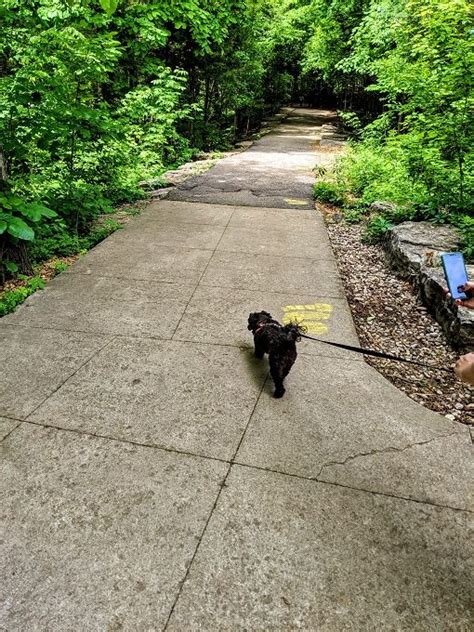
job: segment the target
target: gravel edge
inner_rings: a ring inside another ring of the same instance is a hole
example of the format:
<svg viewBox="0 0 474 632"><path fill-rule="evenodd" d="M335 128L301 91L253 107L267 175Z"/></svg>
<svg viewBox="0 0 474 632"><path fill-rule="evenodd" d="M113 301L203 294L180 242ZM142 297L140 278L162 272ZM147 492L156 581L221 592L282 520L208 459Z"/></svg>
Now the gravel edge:
<svg viewBox="0 0 474 632"><path fill-rule="evenodd" d="M332 247L335 255L359 338L362 346L414 359L431 364L447 367L453 366L458 356L450 346L441 328L418 299L410 283L399 278L387 265L382 247L361 242L362 225L345 223L338 211L327 205L317 204L316 208L323 213ZM452 374L374 358L364 358L367 362L414 401L450 419L474 426L474 388L463 384Z"/></svg>

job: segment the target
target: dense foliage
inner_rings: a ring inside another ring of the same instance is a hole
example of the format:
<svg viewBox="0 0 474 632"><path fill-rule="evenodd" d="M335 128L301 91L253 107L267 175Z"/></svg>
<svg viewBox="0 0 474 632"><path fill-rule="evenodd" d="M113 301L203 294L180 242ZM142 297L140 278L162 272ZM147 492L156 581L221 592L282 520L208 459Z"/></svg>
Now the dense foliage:
<svg viewBox="0 0 474 632"><path fill-rule="evenodd" d="M352 88L352 96L361 97L355 86L363 86L365 94L375 95L379 103L378 110L347 112L341 115L360 142L355 144L339 165L336 177L339 193L348 192L356 196L359 209L377 200L393 201L397 207L391 217L373 218L375 225L389 227L389 222L409 218L429 218L438 221L450 221L460 226L464 235L466 254L474 255L474 17L469 0L373 0L369 2L318 2L325 17L315 34L306 56L306 65L314 67L324 76L331 77L335 88L340 93ZM351 27L338 47L330 44L342 25ZM348 19L340 17L343 8L351 14Z"/></svg>
<svg viewBox="0 0 474 632"><path fill-rule="evenodd" d="M32 261L82 248L98 216L109 211L118 203L140 197L139 181L157 178L168 167L183 162L199 151L228 146L238 136L256 125L263 114L299 97L312 105L339 106L345 122L359 141L341 164L335 177L338 199L353 195L361 206L377 199L391 200L407 213L462 222L467 234L474 231L468 215L474 213L473 24L470 0L0 0L0 275L31 271Z"/></svg>
<svg viewBox="0 0 474 632"><path fill-rule="evenodd" d="M0 0L0 259L3 271L29 270L29 255L42 249L24 248L27 242L47 240L49 251L62 252L72 240L88 233L97 215L110 211L113 204L140 196L139 181L159 176L166 168L188 159L198 150L228 145L242 129L247 129L260 119L267 103L274 109L290 97L284 69L280 73L274 62L276 45L268 35L274 12L273 4L235 0Z"/></svg>

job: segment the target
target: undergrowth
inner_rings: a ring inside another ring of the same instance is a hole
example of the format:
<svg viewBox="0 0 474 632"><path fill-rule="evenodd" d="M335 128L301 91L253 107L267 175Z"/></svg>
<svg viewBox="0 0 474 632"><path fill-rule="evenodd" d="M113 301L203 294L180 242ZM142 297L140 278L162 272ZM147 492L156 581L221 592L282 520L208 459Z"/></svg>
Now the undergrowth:
<svg viewBox="0 0 474 632"><path fill-rule="evenodd" d="M457 208L441 205L441 197L437 196L421 181L414 178L408 154L395 144L379 146L363 142L350 145L345 155L338 159L333 169L322 173L313 188L313 195L316 200L340 207L347 223L360 223L364 225L363 238L368 244L382 241L390 229L395 225L405 221L429 221L435 224L449 224L459 229L460 241L460 249L468 262L474 262L474 218L469 209L460 212Z"/></svg>
<svg viewBox="0 0 474 632"><path fill-rule="evenodd" d="M11 290L4 291L0 296L0 317L4 316L9 313L15 310L17 306L25 301L27 297L39 290L44 288L45 282L40 276L35 276L31 278L24 278L26 284Z"/></svg>

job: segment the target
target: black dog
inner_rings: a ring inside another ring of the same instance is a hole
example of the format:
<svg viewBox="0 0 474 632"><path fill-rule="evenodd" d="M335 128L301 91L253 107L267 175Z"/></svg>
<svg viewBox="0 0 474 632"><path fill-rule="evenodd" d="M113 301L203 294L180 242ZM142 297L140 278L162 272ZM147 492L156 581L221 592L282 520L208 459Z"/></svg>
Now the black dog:
<svg viewBox="0 0 474 632"><path fill-rule="evenodd" d="M270 372L275 385L274 397L281 398L285 392L283 382L297 358L296 342L300 340L305 329L297 324L291 323L283 326L279 323L266 311L250 313L248 320L248 329L254 334L255 356L262 359L265 353L269 353Z"/></svg>

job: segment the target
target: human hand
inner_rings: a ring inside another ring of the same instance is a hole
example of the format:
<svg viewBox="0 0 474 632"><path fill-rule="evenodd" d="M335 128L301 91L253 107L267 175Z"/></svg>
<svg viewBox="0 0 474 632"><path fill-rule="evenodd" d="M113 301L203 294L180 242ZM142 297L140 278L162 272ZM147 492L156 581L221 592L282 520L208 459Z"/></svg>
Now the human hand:
<svg viewBox="0 0 474 632"><path fill-rule="evenodd" d="M457 361L455 365L455 372L459 379L464 382L474 386L474 353L469 353L460 357Z"/></svg>
<svg viewBox="0 0 474 632"><path fill-rule="evenodd" d="M469 282L460 288L466 294L467 298L465 299L455 299L455 304L469 309L474 309L474 282ZM447 289L445 291L448 298L451 298L451 295Z"/></svg>

